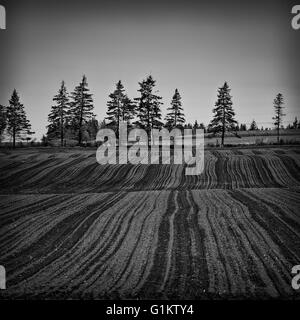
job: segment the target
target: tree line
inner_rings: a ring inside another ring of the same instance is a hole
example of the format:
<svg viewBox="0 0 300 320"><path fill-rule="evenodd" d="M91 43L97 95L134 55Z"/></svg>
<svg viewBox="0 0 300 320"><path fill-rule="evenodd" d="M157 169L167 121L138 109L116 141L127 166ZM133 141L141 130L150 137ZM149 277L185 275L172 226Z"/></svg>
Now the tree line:
<svg viewBox="0 0 300 320"><path fill-rule="evenodd" d="M221 146L224 146L225 134L230 133L240 138L239 131L247 130L246 124L239 124L235 118L230 87L227 82L217 90L217 99L213 110L213 116L208 126L195 120L194 124L186 123L180 92L176 87L165 117L162 117L162 98L156 89L156 82L151 75L142 81L138 83L138 97L131 99L127 95L121 80L116 83L115 90L108 96L106 117L100 124L96 119L94 112L93 96L90 92L85 74L81 81L69 95L64 81L62 81L58 92L53 98L53 102L48 117L47 133L43 140L60 139L61 146L66 145L66 139L75 139L79 145L88 140L94 140L99 129L105 127L113 128L118 138L119 121L125 121L130 128L142 128L150 135L151 130L165 128L169 130L176 128L202 129L212 135L221 137ZM1 138L5 132L11 136L14 148L18 139L31 140L30 135L35 134L31 130L31 126L25 112L24 106L20 101L20 97L15 88L7 106L0 106L0 132ZM273 101L274 112L273 123L277 131L277 139L279 143L279 131L282 125L282 120L285 115L283 111L283 96L280 92ZM254 119L250 125L249 130L259 130ZM300 123L296 118L291 128L300 128Z"/></svg>

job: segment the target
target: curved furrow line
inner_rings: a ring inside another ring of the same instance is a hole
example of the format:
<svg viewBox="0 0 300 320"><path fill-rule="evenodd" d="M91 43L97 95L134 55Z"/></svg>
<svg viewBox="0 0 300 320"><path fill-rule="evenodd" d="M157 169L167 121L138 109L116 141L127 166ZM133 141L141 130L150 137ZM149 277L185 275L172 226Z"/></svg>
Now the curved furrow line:
<svg viewBox="0 0 300 320"><path fill-rule="evenodd" d="M205 182L207 183L207 187L210 188L215 188L216 186L217 181L217 177L215 169L215 165L217 161L217 157L211 154L211 152L208 153L209 157L205 158L205 164L204 162L205 168L205 174L207 174L208 178L208 183L205 181L203 185L204 189L205 187Z"/></svg>
<svg viewBox="0 0 300 320"><path fill-rule="evenodd" d="M254 250L252 245L261 239L256 236L256 229L252 225L247 223L247 209L244 207L237 208L228 197L228 193L222 190L218 190L212 194L212 192L207 193L192 191L196 202L204 204L205 211L199 216L199 220L205 229L206 237L206 243L207 262L209 273L209 293L214 296L243 295L250 294L249 288L256 289L257 285L268 283L268 288L266 289L271 296L276 296L277 292L273 286L260 259L260 251L258 255ZM251 279L250 275L261 275L258 279ZM245 261L249 261L249 265L245 265Z"/></svg>
<svg viewBox="0 0 300 320"><path fill-rule="evenodd" d="M262 250L265 246L266 250L265 254L261 252L258 256L265 258L265 267L273 283L280 295L284 295L291 293L290 280L290 275L291 263L295 256L291 249L287 245L285 241L282 241L282 234L278 235L283 231L280 220L273 216L271 208L254 198L245 190L240 190L230 194L232 197L247 207L252 217L257 225L256 232L259 233L259 238L263 240L265 244L260 241L260 244L256 241L253 245L257 246L257 250Z"/></svg>
<svg viewBox="0 0 300 320"><path fill-rule="evenodd" d="M56 261L57 264L62 264L62 268L58 268L58 273L54 275L57 279L61 278L64 273L69 273L73 278L76 273L80 278L82 274L86 274L93 265L98 262L101 257L101 260L106 252L111 249L111 245L119 235L118 231L120 227L121 219L126 218L128 209L132 206L133 195L132 194L129 199L123 197L118 199L112 199L112 200L104 211L98 211L98 217L90 227L84 236L80 239L75 247L71 248L66 257L63 257ZM115 215L111 215L112 207L117 214ZM75 261L80 261L80 264L75 264ZM67 257L67 262L63 260ZM89 251L85 250L88 246ZM125 203L121 201L124 198Z"/></svg>
<svg viewBox="0 0 300 320"><path fill-rule="evenodd" d="M134 185L142 178L145 173L146 169L145 166L138 164L140 165L132 165L126 174L126 175L123 180L123 182L121 186L122 190L126 190L131 191L129 190L134 190Z"/></svg>
<svg viewBox="0 0 300 320"><path fill-rule="evenodd" d="M98 288L98 290L104 292L101 284L105 281L105 291L111 292L116 282L122 277L122 271L126 270L127 265L133 250L137 244L140 232L139 228L141 227L139 219L137 217L138 209L140 206L143 213L146 211L147 206L145 202L146 194L144 197L138 201L136 206L130 210L126 210L123 215L122 220L118 222L118 227L115 231L114 239L110 239L109 248L102 256L100 251L94 259L94 263L86 265L87 270L84 274L84 282L80 281L77 289L79 292L89 290L94 287ZM120 228L120 224L122 224L122 231ZM76 294L76 289L72 291Z"/></svg>
<svg viewBox="0 0 300 320"><path fill-rule="evenodd" d="M158 174L157 169L161 166L153 165L143 165L145 168L144 174L141 179L134 184L134 189L136 190L140 190L145 188L149 188L149 186L158 178L156 178Z"/></svg>
<svg viewBox="0 0 300 320"><path fill-rule="evenodd" d="M178 193L176 190L174 193L174 208L173 212L169 215L169 223L168 221L169 227L168 234L169 236L167 249L165 253L166 257L166 266L162 282L159 289L160 292L164 292L165 289L168 283L168 279L173 277L172 276L173 272L174 274L174 261L176 252L174 252L174 230L175 226L174 225L175 216L179 209L178 202Z"/></svg>
<svg viewBox="0 0 300 320"><path fill-rule="evenodd" d="M49 159L45 160L42 164L37 164L34 166L21 171L16 173L15 176L9 176L10 184L18 186L19 190L22 187L28 187L32 186L36 188L36 185L42 186L47 185L54 182L52 178L58 179L60 173L65 172L65 167L73 165L80 160L76 159L77 160L71 159L66 160L62 159L55 161L53 159Z"/></svg>
<svg viewBox="0 0 300 320"><path fill-rule="evenodd" d="M31 243L34 243L39 234L43 232L41 226L39 225L44 223L48 224L47 220L48 218L47 211L46 214L40 213L37 215L32 215L26 216L19 221L8 236L6 233L6 237L2 240L1 245L3 245L2 250L2 257L4 257L4 253L7 251L8 259L10 255L14 256L20 251L21 251ZM51 211L53 211L53 207L59 207L60 203L58 205L56 201L51 208ZM72 199L69 203L70 204L72 203ZM48 208L48 212L50 211Z"/></svg>
<svg viewBox="0 0 300 320"><path fill-rule="evenodd" d="M281 198L274 197L268 198L268 194L265 192L263 192L263 196L258 200L267 206L268 212L274 216L274 224L276 225L278 238L287 246L287 252L290 252L293 262L297 263L297 258L300 254L300 246L295 245L295 243L300 243L300 218L296 219L297 215L299 206L292 206L292 208L288 208L291 206L290 203L283 201L277 201ZM248 190L248 194L252 194L252 198L257 196L257 192L254 192L254 190ZM288 216L289 212L295 213L293 220ZM281 197L283 197L283 192L281 192Z"/></svg>
<svg viewBox="0 0 300 320"><path fill-rule="evenodd" d="M236 296L240 293L246 294L246 287L251 287L251 286L255 288L255 283L254 286L249 281L248 271L244 275L243 269L244 261L242 257L244 252L248 253L244 248L243 243L239 243L237 240L245 231L240 231L245 222L244 222L247 217L243 215L244 210L232 210L232 201L227 202L226 198L224 202L224 196L220 197L218 192L215 195L217 201L218 197L221 204L222 202L226 209L227 207L227 212L224 216L224 220L226 221L224 225L228 229L229 241L231 249L227 254L227 259L229 260L229 264L232 265L234 272L230 274L231 278L230 280L232 289L230 293ZM266 237L263 238L257 237L257 229L252 237L256 238L255 245L259 244L258 248L267 248L264 244L266 241ZM271 263L276 262L277 255L273 255L269 250L267 258ZM264 252L260 252L259 257L264 256ZM269 243L270 247L273 247L273 243ZM269 293L276 295L276 291ZM269 281L270 280L264 277L267 281L267 286ZM237 205L235 203L234 208L236 209ZM236 237L236 232L238 232L238 237ZM259 282L263 283L261 278ZM273 285L275 288L276 286L274 283Z"/></svg>
<svg viewBox="0 0 300 320"><path fill-rule="evenodd" d="M282 165L282 161L279 160L279 158L273 156L267 157L269 156L264 156L264 161L266 162L266 166L270 171L272 175L272 177L277 184L277 186L281 186L290 185L290 180L293 180L292 176L291 178L288 171L284 169Z"/></svg>
<svg viewBox="0 0 300 320"><path fill-rule="evenodd" d="M274 173L270 170L269 166L269 162L266 160L264 156L256 156L252 158L253 164L253 168L257 169L261 178L261 182L264 188L266 186L276 187L280 187L282 186L277 180L275 176L274 178ZM260 184L251 185L251 187L253 187L260 186L258 185ZM253 175L253 179L257 176Z"/></svg>
<svg viewBox="0 0 300 320"><path fill-rule="evenodd" d="M102 213L113 205L115 202L120 200L124 194L117 194L110 197L110 199L104 198L103 204L99 206L95 205L95 209L90 211L90 213L73 232L69 234L69 238L72 240L72 244L69 240L67 244L68 245L67 249L62 245L56 249L62 248L62 250L54 253L56 258L49 261L48 265L44 263L44 267L39 270L30 278L25 281L33 281L36 285L35 291L40 290L39 293L45 293L51 287L54 285L59 288L61 284L69 284L73 276L70 268L77 266L79 261L82 265L82 254L86 252L86 248L92 248L93 241L91 241L91 237L87 238L91 229L93 229L95 224L99 225L98 220L102 217ZM39 283L44 283L41 289ZM95 220L91 222L90 220L95 218ZM68 272L68 276L64 275ZM45 283L45 278L48 281ZM79 238L77 234L81 235ZM99 237L98 232L97 235Z"/></svg>
<svg viewBox="0 0 300 320"><path fill-rule="evenodd" d="M116 189L122 189L122 186L125 178L131 169L131 165L115 165L113 169L113 175L105 185L105 187L107 190Z"/></svg>
<svg viewBox="0 0 300 320"><path fill-rule="evenodd" d="M151 192L151 194L147 196L147 200L152 204L138 210L135 217L135 223L133 223L123 242L121 247L114 257L115 265L115 269L119 269L117 276L111 286L107 288L110 291L117 291L123 294L134 294L135 288L142 285L142 282L148 274L144 274L147 269L147 262L152 262L154 250L151 250L151 246L155 246L155 235L158 229L161 213L165 211L167 202L164 198L169 192ZM120 259L124 254L120 251L125 251L126 260L125 258ZM118 263L121 261L123 262L123 266Z"/></svg>
<svg viewBox="0 0 300 320"><path fill-rule="evenodd" d="M62 195L44 194L39 196L39 202L36 202L36 195L17 195L13 197L11 195L5 196L0 196L1 201L1 205L4 205L3 197L7 197L7 202L5 206L0 206L1 210L1 223L2 227L0 230L0 244L2 240L1 238L1 234L6 232L10 229L17 227L13 223L27 215L33 215L42 212L51 205L51 203L59 201L64 201L70 197L70 195ZM4 229L7 227L8 229Z"/></svg>
<svg viewBox="0 0 300 320"><path fill-rule="evenodd" d="M33 177L32 184L37 184L44 187L49 185L55 187L56 183L62 184L71 182L74 178L76 172L81 169L81 170L85 171L85 165L83 168L82 166L84 163L84 158L80 157L75 158L69 157L66 159L61 159L59 163L54 162L52 167L46 168L48 169Z"/></svg>
<svg viewBox="0 0 300 320"><path fill-rule="evenodd" d="M176 191L170 191L168 195L166 211L162 213L161 220L158 229L158 238L157 243L155 249L153 261L150 270L148 271L148 275L144 281L144 283L138 287L138 296L142 298L156 298L163 295L163 291L165 284L166 280L168 276L170 265L170 256L172 251L173 241L173 228L174 214L176 210Z"/></svg>
<svg viewBox="0 0 300 320"><path fill-rule="evenodd" d="M264 187L265 186L265 182L263 181L269 181L269 177L266 172L265 172L263 167L262 164L257 161L252 157L248 155L246 155L242 161L241 165L240 166L240 171L243 176L243 179L244 183L243 187L255 187L260 185ZM243 169L244 166L244 171Z"/></svg>
<svg viewBox="0 0 300 320"><path fill-rule="evenodd" d="M55 240L53 250L48 252L44 255L40 255L40 259L37 258L36 263L31 266L35 270L24 270L27 272L24 274L22 274L22 278L15 286L11 286L12 293L14 290L18 292L18 288L26 283L31 282L33 288L41 288L41 284L43 281L38 282L39 286L35 281L35 280L42 271L47 265L51 265L53 261L54 261L60 257L62 253L67 253L70 246L70 249L76 241L77 237L71 237L76 233L84 233L86 228L88 228L88 224L92 217L88 216L80 222L74 230L71 227L70 233L63 237L61 243L55 243ZM89 201L85 204L87 205L86 209L93 205L93 202L97 201L98 195L94 195L94 197L90 197ZM33 289L33 293L36 291ZM44 281L47 280L45 277ZM61 247L62 252L60 250Z"/></svg>
<svg viewBox="0 0 300 320"><path fill-rule="evenodd" d="M24 162L20 161L17 162L14 160L7 159L3 157L0 157L1 161L0 162L0 170L2 178L6 177L4 176L10 174L10 171L15 170L16 170L20 167L24 165Z"/></svg>
<svg viewBox="0 0 300 320"><path fill-rule="evenodd" d="M10 260L7 266L10 271L11 278L8 278L12 286L17 283L16 279L19 274L22 274L22 277L26 279L36 272L45 265L56 259L59 254L59 248L63 247L66 252L72 246L74 241L76 243L77 239L71 237L74 232L83 233L87 225L82 224L90 217L89 212L89 208L95 206L99 202L105 202L105 199L99 199L98 194L92 197L88 197L85 206L81 205L74 200L76 207L77 214L68 213L69 210L65 210L65 217L59 220L54 225L50 222L51 226L47 228L42 236L38 241L38 245L32 244L22 251L22 255ZM17 270L12 268L17 265ZM28 265L28 260L30 261L30 265ZM81 202L85 199L82 197ZM84 211L79 209L84 208Z"/></svg>
<svg viewBox="0 0 300 320"><path fill-rule="evenodd" d="M276 156L280 159L283 173L282 173L285 178L286 184L289 185L295 186L299 185L300 181L300 162L299 164L290 157L284 154L281 154ZM290 178L292 182L292 183L289 182Z"/></svg>
<svg viewBox="0 0 300 320"><path fill-rule="evenodd" d="M173 184L173 180L171 179L175 176L171 174L173 173L171 172L176 172L176 165L170 166L172 165L161 165L159 166L158 175L159 179L155 180L153 180L153 185L150 185L150 188L161 190L162 189L168 190Z"/></svg>
<svg viewBox="0 0 300 320"><path fill-rule="evenodd" d="M178 193L177 199L177 209L174 213L174 232L173 237L172 262L168 278L166 282L165 291L169 298L183 299L191 287L191 282L190 278L193 271L192 266L193 257L192 252L192 236L189 215L194 215L193 211L193 207L187 199L188 195L187 191Z"/></svg>
<svg viewBox="0 0 300 320"><path fill-rule="evenodd" d="M198 216L202 209L197 203L194 199L193 191L187 191L186 193L187 207L190 208L187 215L187 219L190 237L191 268L190 275L188 275L188 280L189 282L186 288L187 297L191 297L195 299L205 296L208 290L209 280L208 269L206 259L206 254L205 241L206 235L205 230L200 223Z"/></svg>
<svg viewBox="0 0 300 320"><path fill-rule="evenodd" d="M241 158L235 155L234 157L235 159L234 163L234 167L232 171L235 173L236 184L236 188L244 187L243 186L243 184L248 184L248 181L245 181L242 174L243 170L241 169L243 168Z"/></svg>
<svg viewBox="0 0 300 320"><path fill-rule="evenodd" d="M207 263L209 275L209 282L208 293L218 295L226 293L230 291L230 286L228 272L228 265L226 262L226 252L223 244L224 242L226 246L226 240L222 239L221 235L222 236L224 232L218 225L218 219L216 219L216 215L219 209L209 202L208 196L203 198L201 192L197 194L202 198L201 200L204 211L204 216L203 213L199 215L199 219L201 226L205 228L206 239L205 240L207 256ZM194 198L197 204L197 198L194 193ZM199 201L197 205L200 205Z"/></svg>
<svg viewBox="0 0 300 320"><path fill-rule="evenodd" d="M106 261L109 261L110 269L111 271L111 264L115 255L115 251L118 251L127 232L136 213L128 210L128 209L132 208L132 202L126 200L127 204L124 209L124 203L118 203L117 205L121 206L118 212L117 220L111 218L101 236L100 238L98 233L98 241L94 243L95 246L92 251L86 252L83 246L82 249L76 248L76 251L81 254L77 260L81 263L74 266L74 262L67 271L69 279L72 278L72 292L75 294L81 291L83 287L87 289L96 279L100 278L107 269L106 266ZM135 204L145 205L145 195ZM107 286L109 282L106 277L105 284ZM124 224L126 225L126 229L124 230ZM103 284L103 281L99 282ZM122 223L123 227L121 228Z"/></svg>
<svg viewBox="0 0 300 320"><path fill-rule="evenodd" d="M50 229L52 225L56 220L54 219L62 219L63 217L60 213L60 209L67 209L71 207L74 203L78 197L69 197L61 196L52 198L48 204L47 209L38 213L30 213L26 215L15 223L13 228L10 228L11 231L6 233L1 240L1 250L3 259L6 255L7 251L8 259L10 254L11 255L15 256L17 253L36 241L45 231L44 226ZM79 205L81 200L79 199Z"/></svg>
<svg viewBox="0 0 300 320"><path fill-rule="evenodd" d="M159 243L159 231L163 217L166 213L168 208L168 203L170 196L170 191L159 191L159 197L156 203L155 202L154 214L151 216L153 220L153 228L151 228L151 234L149 237L149 243L147 252L145 252L143 263L143 268L142 268L137 282L133 289L133 294L138 296L138 293L144 285L149 276L151 271L154 266L156 250L157 250ZM143 242L139 243L140 250L143 250ZM128 291L130 289L127 284L123 283L127 286L125 287ZM145 224L145 232L148 231ZM140 251L136 250L137 254Z"/></svg>
<svg viewBox="0 0 300 320"><path fill-rule="evenodd" d="M50 159L47 159L43 161L38 163L22 163L21 169L20 167L19 170L14 171L14 170L3 171L2 175L1 173L2 178L0 178L0 185L5 187L16 184L21 183L25 179L31 177L32 173L33 170L42 171L44 168L44 166L48 166L54 162Z"/></svg>

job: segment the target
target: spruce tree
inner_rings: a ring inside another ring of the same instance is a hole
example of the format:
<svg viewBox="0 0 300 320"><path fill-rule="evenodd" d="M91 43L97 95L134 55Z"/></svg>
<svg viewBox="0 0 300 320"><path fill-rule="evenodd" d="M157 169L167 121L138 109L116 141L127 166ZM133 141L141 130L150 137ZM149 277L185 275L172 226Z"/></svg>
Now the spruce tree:
<svg viewBox="0 0 300 320"><path fill-rule="evenodd" d="M95 116L92 112L94 108L93 103L92 94L89 93L88 85L86 76L84 75L80 84L77 86L75 88L71 95L72 100L70 104L70 111L71 125L74 131L78 133L78 144L80 145L82 141L84 125Z"/></svg>
<svg viewBox="0 0 300 320"><path fill-rule="evenodd" d="M15 148L16 143L16 139L20 138L24 135L30 135L35 133L30 131L32 126L31 125L28 119L27 119L23 104L20 102L20 98L15 88L9 101L9 105L7 106L7 110L6 114L7 118L7 129L10 134L11 134L13 142L13 148Z"/></svg>
<svg viewBox="0 0 300 320"><path fill-rule="evenodd" d="M293 123L293 129L297 129L298 127L298 120L296 116L295 119Z"/></svg>
<svg viewBox="0 0 300 320"><path fill-rule="evenodd" d="M130 123L134 118L136 114L136 107L133 101L126 95L123 101L123 105L121 111L121 116L122 120L127 122L129 126Z"/></svg>
<svg viewBox="0 0 300 320"><path fill-rule="evenodd" d="M175 128L178 126L182 127L184 125L185 121L185 115L184 115L182 106L181 97L179 93L178 89L176 89L171 102L171 106L167 110L169 111L165 119L166 121L166 126L171 129L171 128Z"/></svg>
<svg viewBox="0 0 300 320"><path fill-rule="evenodd" d="M232 97L230 94L230 90L226 81L223 86L218 89L218 96L217 101L215 104L215 108L213 109L214 117L211 122L210 125L212 131L215 135L221 132L221 145L223 148L224 144L225 132L229 132L234 131L236 135L236 128L237 122L234 118L235 114L232 107Z"/></svg>
<svg viewBox="0 0 300 320"><path fill-rule="evenodd" d="M149 138L150 136L151 129L157 128L161 128L163 124L161 121L162 116L161 113L161 106L162 104L161 99L163 98L155 94L154 89L156 82L151 75L146 79L139 83L140 89L138 90L140 93L140 97L134 99L137 103L137 113L138 121L135 122L139 127L146 130Z"/></svg>
<svg viewBox="0 0 300 320"><path fill-rule="evenodd" d="M0 141L1 143L2 139L5 129L7 125L6 110L5 106L1 105L0 106Z"/></svg>
<svg viewBox="0 0 300 320"><path fill-rule="evenodd" d="M258 130L258 128L255 120L253 120L250 125L250 126L249 130L252 131Z"/></svg>
<svg viewBox="0 0 300 320"><path fill-rule="evenodd" d="M86 130L88 134L90 140L95 140L97 135L97 133L99 129L99 124L95 117L93 118L87 122L86 126Z"/></svg>
<svg viewBox="0 0 300 320"><path fill-rule="evenodd" d="M132 101L128 97L125 93L124 87L120 79L116 85L116 89L109 96L110 100L107 103L108 108L107 113L107 117L104 118L108 121L108 125L115 129L118 137L118 133L120 121L125 121L129 124L134 117L135 113L135 107Z"/></svg>
<svg viewBox="0 0 300 320"><path fill-rule="evenodd" d="M61 146L65 145L64 144L65 130L67 123L68 117L70 116L69 111L70 106L69 103L69 99L66 87L64 81L62 81L61 86L57 95L55 95L53 99L56 103L56 104L51 107L51 111L49 115L48 116L48 120L49 124L48 127L48 134L49 132L58 130L59 131L59 135L61 142Z"/></svg>
<svg viewBox="0 0 300 320"><path fill-rule="evenodd" d="M282 123L283 116L285 116L285 114L283 114L283 106L284 102L283 100L283 96L280 92L276 97L273 102L275 111L275 115L272 119L274 120L274 126L276 127L277 131L277 143L279 143L279 132L280 126Z"/></svg>

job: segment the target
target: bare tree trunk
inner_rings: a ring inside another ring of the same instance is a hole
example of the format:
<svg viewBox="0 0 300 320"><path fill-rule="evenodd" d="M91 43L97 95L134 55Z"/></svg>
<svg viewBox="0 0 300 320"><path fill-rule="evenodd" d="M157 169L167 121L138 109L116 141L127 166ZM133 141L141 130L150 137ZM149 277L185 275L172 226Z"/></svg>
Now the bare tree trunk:
<svg viewBox="0 0 300 320"><path fill-rule="evenodd" d="M221 147L224 147L224 143L225 131L225 110L223 110L223 119L222 134L221 143Z"/></svg>
<svg viewBox="0 0 300 320"><path fill-rule="evenodd" d="M224 128L225 130L224 125L222 131L221 143L221 147L224 147L224 142L225 132Z"/></svg>
<svg viewBox="0 0 300 320"><path fill-rule="evenodd" d="M61 145L63 148L64 137L64 133L63 122L61 119Z"/></svg>
<svg viewBox="0 0 300 320"><path fill-rule="evenodd" d="M13 130L13 149L15 149L16 143L15 145L16 136L15 127Z"/></svg>
<svg viewBox="0 0 300 320"><path fill-rule="evenodd" d="M81 129L81 125L80 123L79 128L78 141L79 145L81 145L82 139L82 133Z"/></svg>

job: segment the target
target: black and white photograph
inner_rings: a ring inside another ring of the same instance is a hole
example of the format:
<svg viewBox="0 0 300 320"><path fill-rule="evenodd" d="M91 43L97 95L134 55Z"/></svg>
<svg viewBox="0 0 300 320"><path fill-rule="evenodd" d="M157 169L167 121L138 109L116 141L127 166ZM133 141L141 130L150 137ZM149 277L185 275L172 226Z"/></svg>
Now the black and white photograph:
<svg viewBox="0 0 300 320"><path fill-rule="evenodd" d="M300 300L300 2L284 0L239 1L235 0L38 0L0 0L0 300L103 300L111 302L105 310L106 315L139 318L144 311L141 307L123 308L115 301L160 301L147 310L149 315L192 315L195 311L192 301L265 300ZM164 301L177 301L177 307L164 307Z"/></svg>

